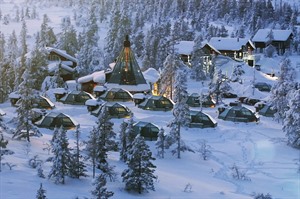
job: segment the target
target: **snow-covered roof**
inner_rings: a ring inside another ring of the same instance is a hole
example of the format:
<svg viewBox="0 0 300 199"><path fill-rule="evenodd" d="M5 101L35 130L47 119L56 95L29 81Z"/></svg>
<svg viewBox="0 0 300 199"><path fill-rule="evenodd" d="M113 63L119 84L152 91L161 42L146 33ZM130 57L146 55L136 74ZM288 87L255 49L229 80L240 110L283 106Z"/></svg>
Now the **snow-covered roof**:
<svg viewBox="0 0 300 199"><path fill-rule="evenodd" d="M272 29L273 34L273 41L286 41L292 33L292 31L290 30L276 30ZM267 42L269 40L268 36L271 30L271 29L259 29L256 33L252 39L253 42Z"/></svg>
<svg viewBox="0 0 300 199"><path fill-rule="evenodd" d="M113 88L121 88L130 92L131 91L135 92L134 91L138 92L143 91L149 91L150 89L150 88L149 84L145 84L131 85L122 85L118 84L106 83L105 85L108 89Z"/></svg>
<svg viewBox="0 0 300 199"><path fill-rule="evenodd" d="M212 37L208 43L209 45L214 47L216 49L220 51L221 50L230 50L234 51L241 50L242 48L242 46L244 46L249 42L250 45L254 48L255 48L253 44L249 39L245 38L230 38L216 37Z"/></svg>
<svg viewBox="0 0 300 199"><path fill-rule="evenodd" d="M180 41L179 43L175 45L175 48L178 54L181 54L188 55L192 54L193 49L194 45L194 41Z"/></svg>
<svg viewBox="0 0 300 199"><path fill-rule="evenodd" d="M114 67L116 64L115 62L114 62L112 63L110 63L109 66L113 71Z"/></svg>
<svg viewBox="0 0 300 199"><path fill-rule="evenodd" d="M53 93L58 94L64 94L68 92L65 88L54 88L53 91Z"/></svg>
<svg viewBox="0 0 300 199"><path fill-rule="evenodd" d="M160 77L160 75L158 71L156 69L152 68L148 68L147 70L143 72L143 75L146 80L147 81L151 83L154 83L158 81Z"/></svg>
<svg viewBox="0 0 300 199"><path fill-rule="evenodd" d="M84 83L88 82L93 81L97 83L105 83L106 78L105 73L103 70L101 71L97 71L89 75L84 76L79 78L78 81L78 83Z"/></svg>
<svg viewBox="0 0 300 199"><path fill-rule="evenodd" d="M67 58L67 59L77 63L77 59L70 55L65 52L65 51L51 47L45 47L45 49L49 52L54 52L62 56L63 57Z"/></svg>
<svg viewBox="0 0 300 199"><path fill-rule="evenodd" d="M93 90L95 93L95 91L98 92L96 91L100 92L105 91L107 88L103 86L98 86L100 85L96 86L95 86Z"/></svg>
<svg viewBox="0 0 300 199"><path fill-rule="evenodd" d="M87 106L95 106L100 105L104 103L104 101L100 99L90 99L86 101L85 104Z"/></svg>
<svg viewBox="0 0 300 199"><path fill-rule="evenodd" d="M142 93L137 93L133 95L133 99L144 99L146 96Z"/></svg>
<svg viewBox="0 0 300 199"><path fill-rule="evenodd" d="M48 71L51 72L55 72L55 70L57 70L59 66L63 69L67 71L72 73L75 72L75 68L70 67L69 65L63 64L63 62L61 63L53 62L49 64L48 65Z"/></svg>
<svg viewBox="0 0 300 199"><path fill-rule="evenodd" d="M40 97L46 100L51 107L55 107L54 103L52 101L45 97L40 95Z"/></svg>
<svg viewBox="0 0 300 199"><path fill-rule="evenodd" d="M203 48L206 44L208 46L216 52L216 53L221 54L221 52L219 51L214 47L208 43L207 43L203 45Z"/></svg>

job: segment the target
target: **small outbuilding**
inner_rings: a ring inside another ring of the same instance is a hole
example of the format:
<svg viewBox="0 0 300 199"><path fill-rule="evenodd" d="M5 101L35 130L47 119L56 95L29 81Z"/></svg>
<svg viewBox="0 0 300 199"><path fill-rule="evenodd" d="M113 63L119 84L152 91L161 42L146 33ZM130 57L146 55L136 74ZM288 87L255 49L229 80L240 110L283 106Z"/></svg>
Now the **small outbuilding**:
<svg viewBox="0 0 300 199"><path fill-rule="evenodd" d="M203 95L202 97L197 93L191 93L193 94L189 95L186 103L191 107L200 107L202 103L202 107L215 107L215 101L210 97L212 96L207 95ZM202 99L202 102L201 101L200 99Z"/></svg>
<svg viewBox="0 0 300 199"><path fill-rule="evenodd" d="M105 93L105 91L108 89L106 87L99 85L98 85L94 87L93 92L96 97L98 97Z"/></svg>
<svg viewBox="0 0 300 199"><path fill-rule="evenodd" d="M46 109L51 110L49 109L54 109L55 107L54 103L49 99L43 96L39 96L38 101L37 99L37 104L34 104L34 107L37 108Z"/></svg>
<svg viewBox="0 0 300 199"><path fill-rule="evenodd" d="M201 111L191 110L190 113L190 120L189 127L192 128L207 128L211 127L213 128L217 126L217 122L210 116L209 115L202 112Z"/></svg>
<svg viewBox="0 0 300 199"><path fill-rule="evenodd" d="M39 95L35 102L31 102L34 104L32 104L34 108L47 109L49 110L55 108L55 106L53 102L49 99L43 96ZM22 97L16 92L14 92L9 95L9 98L12 106L18 106L18 100Z"/></svg>
<svg viewBox="0 0 300 199"><path fill-rule="evenodd" d="M115 102L107 102L103 104L96 109L92 111L91 110L91 114L95 116L99 116L100 113L103 108L107 109L108 112L111 118L126 118L130 117L131 113L131 112L128 107L125 106L119 103Z"/></svg>
<svg viewBox="0 0 300 199"><path fill-rule="evenodd" d="M274 117L274 115L277 111L270 106L268 105L264 105L262 109L260 109L258 113L261 115L265 116L266 117Z"/></svg>
<svg viewBox="0 0 300 199"><path fill-rule="evenodd" d="M253 112L249 109L245 107L241 106L234 106L232 107L219 109L219 114L218 118L226 121L241 122L258 122L259 120L259 116L258 116Z"/></svg>
<svg viewBox="0 0 300 199"><path fill-rule="evenodd" d="M95 99L91 94L84 91L71 91L63 96L62 98L58 99L58 101L64 103L64 104L81 105L85 105L85 102L90 99Z"/></svg>
<svg viewBox="0 0 300 199"><path fill-rule="evenodd" d="M122 102L128 101L132 101L132 95L127 91L121 88L111 88L103 93L99 98L104 100L107 101L124 101Z"/></svg>
<svg viewBox="0 0 300 199"><path fill-rule="evenodd" d="M145 138L145 140L153 141L157 140L159 131L159 127L155 125L152 123L140 121L133 125L134 131L137 133L135 134L139 134Z"/></svg>
<svg viewBox="0 0 300 199"><path fill-rule="evenodd" d="M49 112L39 120L33 123L37 126L43 128L55 129L53 128L57 127L59 127L58 128L62 126L67 129L71 129L76 127L77 125L78 127L78 123L69 116L63 113L57 112Z"/></svg>
<svg viewBox="0 0 300 199"><path fill-rule="evenodd" d="M150 96L144 101L138 105L138 108L145 109L143 110L161 111L169 111L173 109L174 103L169 99L163 96Z"/></svg>
<svg viewBox="0 0 300 199"><path fill-rule="evenodd" d="M99 99L90 99L85 102L86 107L87 105L87 109L90 113L91 112L99 108L99 106L100 106L104 103L105 103L102 99L98 98Z"/></svg>

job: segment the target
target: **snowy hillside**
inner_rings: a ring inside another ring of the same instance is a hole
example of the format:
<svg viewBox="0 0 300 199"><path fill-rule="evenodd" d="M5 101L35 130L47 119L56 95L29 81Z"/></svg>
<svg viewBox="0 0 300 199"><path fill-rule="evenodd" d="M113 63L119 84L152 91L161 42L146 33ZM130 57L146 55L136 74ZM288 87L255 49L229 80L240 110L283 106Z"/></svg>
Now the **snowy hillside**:
<svg viewBox="0 0 300 199"><path fill-rule="evenodd" d="M126 191L121 173L127 168L127 164L120 160L120 151L109 151L107 160L117 174L115 181L107 181L106 188L114 193L113 199L204 199L253 199L257 194L271 195L273 199L300 199L300 155L299 150L287 145L287 138L282 129L282 124L271 117L259 116L259 122L251 122L247 123L227 121L218 118L218 106L211 108L203 108L203 112L209 114L217 123L216 128L195 128L181 127L182 140L194 152L183 152L180 159L171 153L171 149L166 149L165 158L158 157L155 141L145 141L156 159L151 162L156 166L154 174L157 178L154 182L155 191L151 191L140 194ZM38 137L30 137L30 141L14 139L12 133L3 130L4 139L9 141L6 149L12 154L4 154L1 161L0 184L0 199L36 198L37 191L42 183L48 199L77 199L93 198L91 192L94 188L92 173L92 161L84 159L88 176L78 179L66 177L65 184L55 184L53 179L47 179L53 165L49 158L54 156L50 148L50 142L53 138L54 129L38 128L44 136ZM262 92L253 88L253 82L265 82L275 86L280 74L280 64L284 57L280 56L266 58L263 54L259 54L260 58L257 62L261 67L260 71L245 64L224 56L219 56L216 60L216 69L220 69L230 79L236 66L240 65L244 73L241 77L241 83L230 81L231 91L241 97L247 97L265 100L269 100L271 92ZM62 2L73 2L69 0L55 1L59 6L47 5L47 1L27 0L36 3L36 10L39 17L32 19L26 19L27 27L27 42L30 50L34 47L36 34L40 31L44 13L48 15L50 21L48 25L53 28L55 34L61 33L61 23L63 18L69 16L73 26L76 22L74 18L74 9L80 9L69 6L61 6ZM49 89L46 94L55 105L54 111L68 115L80 124L81 135L79 140L83 143L80 147L84 156L88 156L85 147L91 132L97 124L98 118L90 114L86 105L76 105L64 104L55 100L54 90ZM143 110L131 102L119 102L128 107L134 114L133 118L135 122L141 121L150 122L165 130L168 135L171 129L168 125L174 117L172 111L157 111ZM10 100L0 103L0 119L11 129L16 128L17 107L11 105ZM25 0L0 0L0 9L3 16L10 14L10 18L14 18L17 8L21 9L25 4ZM187 93L208 93L210 80L198 81L187 77ZM98 22L98 44L101 48L100 53L95 56L100 59L105 54L102 50L107 42L106 37L109 30L109 20L105 19L102 23ZM19 37L22 27L22 23L11 20L7 25L0 20L0 31L7 39L14 30ZM296 53L288 57L291 61L291 65L295 69L296 81L300 82L300 56ZM38 168L32 168L28 162L36 156L41 163L45 178L38 177ZM111 119L118 142L122 122L129 119L115 119ZM75 129L67 130L67 135L70 147L75 147ZM238 98L227 99L223 98L222 105L236 102ZM86 31L87 26L81 24L75 28L79 32ZM255 112L255 107L243 103L243 106ZM149 30L151 25L145 24L144 30ZM200 110L200 107L191 107L190 110ZM157 41L149 37L151 45ZM133 42L133 48L138 49L138 44ZM139 63L146 63L139 56ZM164 28L152 32L163 32ZM101 174L100 170L96 168L96 174ZM210 22L219 25L224 22ZM180 49L184 52L191 49ZM272 78L268 73L276 75ZM299 0L293 0L296 5ZM231 31L236 27L229 27ZM160 5L164 8L169 5ZM150 18L155 16L142 16ZM120 42L122 47L123 37ZM208 155L206 160L203 155Z"/></svg>

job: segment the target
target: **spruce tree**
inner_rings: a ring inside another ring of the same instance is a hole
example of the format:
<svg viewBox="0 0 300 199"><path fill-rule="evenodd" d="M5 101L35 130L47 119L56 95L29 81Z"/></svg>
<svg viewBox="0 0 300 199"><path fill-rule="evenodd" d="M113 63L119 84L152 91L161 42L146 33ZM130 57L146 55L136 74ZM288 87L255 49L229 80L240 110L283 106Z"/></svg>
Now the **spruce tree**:
<svg viewBox="0 0 300 199"><path fill-rule="evenodd" d="M209 92L213 95L215 95L216 99L216 104L218 104L220 103L222 98L221 99L222 94L228 92L231 88L229 84L228 83L228 79L222 73L222 69L218 70L211 82L209 88L210 89Z"/></svg>
<svg viewBox="0 0 300 199"><path fill-rule="evenodd" d="M8 141L4 139L4 137L2 133L3 131L3 129L0 125L0 171L1 173L2 162L1 162L3 154L2 153L2 149L6 148L8 143Z"/></svg>
<svg viewBox="0 0 300 199"><path fill-rule="evenodd" d="M114 194L113 192L109 191L107 191L106 184L107 182L105 176L103 174L99 174L101 175L98 175L93 183L94 189L95 190L91 191L92 195L93 195L92 199L107 199L113 196Z"/></svg>
<svg viewBox="0 0 300 199"><path fill-rule="evenodd" d="M45 194L46 194L46 190L44 189L43 188L42 184L41 182L40 187L37 192L36 199L46 199L47 198Z"/></svg>
<svg viewBox="0 0 300 199"><path fill-rule="evenodd" d="M115 140L116 135L114 131L113 132L113 127L114 123L112 123L110 119L111 119L109 114L106 108L103 108L100 113L98 117L98 119L96 129L98 132L98 161L100 164L107 163L106 159L107 157L107 152L109 151L116 150L117 146L117 144Z"/></svg>
<svg viewBox="0 0 300 199"><path fill-rule="evenodd" d="M38 95L37 91L33 89L34 85L34 81L35 79L33 75L34 74L30 74L31 69L31 65L27 65L26 69L22 77L23 78L23 82L21 83L19 87L18 92L20 94L20 98L17 103L18 104L17 111L17 120L16 118L17 123L16 130L15 128L13 138L15 138L19 139L24 138L29 142L30 140L30 136L40 136L42 135L38 129L32 123L30 116L30 111L33 107L33 104L37 102L36 101L38 97Z"/></svg>
<svg viewBox="0 0 300 199"><path fill-rule="evenodd" d="M41 25L40 34L40 41L39 43L43 46L54 46L55 42L56 44L57 39L53 31L53 28L49 26L50 19L49 18L47 14L44 14L43 17L43 21Z"/></svg>
<svg viewBox="0 0 300 199"><path fill-rule="evenodd" d="M17 71L18 73L17 66L17 62L16 60L19 54L18 53L18 44L17 37L15 33L15 31L13 31L11 35L9 37L7 44L8 63L8 67L6 73L7 81L8 93L10 93L14 90L15 86L15 78Z"/></svg>
<svg viewBox="0 0 300 199"><path fill-rule="evenodd" d="M175 81L175 77L177 69L183 67L184 67L184 63L180 60L179 60L178 56L173 53L172 53L167 56L162 69L160 83L161 83L160 92L161 95L164 94L171 98L172 100L173 96L173 85Z"/></svg>
<svg viewBox="0 0 300 199"><path fill-rule="evenodd" d="M271 92L272 96L270 102L271 100L272 107L278 111L274 114L276 120L281 122L283 118L284 119L285 112L289 109L288 104L288 100L287 96L289 91L294 87L295 74L296 74L294 69L291 65L291 60L286 57L285 57L280 64L280 73L278 82L272 87Z"/></svg>
<svg viewBox="0 0 300 199"><path fill-rule="evenodd" d="M60 183L63 184L65 183L65 177L70 174L70 169L71 157L68 140L66 133L66 131L62 126L59 128L55 128L51 142L52 152L54 156L52 159L53 164L51 168L51 170L48 176L49 178L53 178L55 183L58 184Z"/></svg>
<svg viewBox="0 0 300 199"><path fill-rule="evenodd" d="M86 144L86 148L88 156L92 164L92 173L93 179L95 176L95 172L97 164L98 152L98 135L96 127L94 126L92 130L90 132L87 143Z"/></svg>
<svg viewBox="0 0 300 199"><path fill-rule="evenodd" d="M154 185L154 179L158 178L154 174L156 166L150 161L155 160L153 157L148 145L145 143L144 138L139 135L137 135L132 144L132 148L128 152L129 154L127 164L129 169L125 169L122 173L123 182L125 182L125 189L129 191L134 191L140 194L149 190L155 190Z"/></svg>
<svg viewBox="0 0 300 199"><path fill-rule="evenodd" d="M43 82L45 78L48 74L47 64L47 53L44 47L40 45L39 41L40 39L39 33L37 33L36 40L34 48L30 53L31 55L29 60L31 67L31 71L29 72L39 78L35 78L33 83L34 87L33 88L37 90L41 90L41 87Z"/></svg>
<svg viewBox="0 0 300 199"><path fill-rule="evenodd" d="M127 122L123 120L123 121L120 126L119 137L119 144L120 156L120 160L124 161L125 163L127 159L127 142L126 129L128 125L128 123Z"/></svg>
<svg viewBox="0 0 300 199"><path fill-rule="evenodd" d="M71 157L70 172L70 176L76 178L85 177L87 176L85 172L87 171L86 168L85 164L82 159L83 159L80 149L81 144L80 139L80 135L81 133L79 127L76 127L75 134L75 148L72 149Z"/></svg>
<svg viewBox="0 0 300 199"><path fill-rule="evenodd" d="M205 80L206 78L204 62L204 57L203 59L204 54L202 50L201 49L202 46L201 45L202 35L199 36L194 40L195 44L193 48L193 55L191 59L192 74L195 76L195 80L198 81Z"/></svg>
<svg viewBox="0 0 300 199"><path fill-rule="evenodd" d="M300 89L299 87L292 90L291 90L288 96L289 96L289 102L288 104L289 110L285 112L285 114L283 124L283 130L286 134L286 136L288 139L288 144L296 148L300 148Z"/></svg>
<svg viewBox="0 0 300 199"><path fill-rule="evenodd" d="M174 98L175 104L173 110L174 119L171 121L169 125L171 128L170 134L168 140L168 147L173 144L177 143L176 150L175 149L173 153L177 153L177 158L181 158L181 156L180 152L186 150L185 145L182 140L181 137L180 131L182 126L187 126L190 120L189 109L188 105L186 103L188 96L186 82L186 76L184 71L179 70L176 75L176 80L174 84Z"/></svg>
<svg viewBox="0 0 300 199"><path fill-rule="evenodd" d="M160 128L158 135L158 138L155 144L156 146L157 152L157 156L160 158L164 158L165 150L165 139L166 137L165 132L163 128Z"/></svg>

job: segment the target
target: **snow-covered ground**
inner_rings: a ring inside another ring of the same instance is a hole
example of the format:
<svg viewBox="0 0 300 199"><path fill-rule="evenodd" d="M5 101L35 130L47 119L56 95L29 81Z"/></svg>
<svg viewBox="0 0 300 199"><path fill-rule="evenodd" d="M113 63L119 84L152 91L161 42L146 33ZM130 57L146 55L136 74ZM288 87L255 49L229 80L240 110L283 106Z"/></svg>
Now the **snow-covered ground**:
<svg viewBox="0 0 300 199"><path fill-rule="evenodd" d="M203 108L204 112L212 116L218 123L217 128L199 129L195 128L191 129L187 128L182 129L182 138L193 150L198 151L204 139L210 145L212 154L208 160L203 160L199 152L194 153L184 152L181 159L176 159L168 150L165 159L157 158L153 163L157 166L155 174L159 177L155 184L156 191L140 195L126 192L120 175L127 166L120 160L118 152L110 152L108 159L110 164L116 166L115 170L119 174L116 182L108 182L107 188L115 193L113 198L120 199L128 198L175 199L197 199L201 198L208 199L251 199L253 193L270 193L275 199L300 199L300 151L286 145L286 138L281 129L281 125L271 118L260 116L260 123L236 123L221 120L217 118L217 108ZM56 185L52 180L39 178L36 170L29 167L28 160L36 155L44 161L49 157L48 151L44 150L51 139L53 131L48 129L40 129L44 135L39 138L32 137L29 145L26 141L13 140L11 134L4 134L9 141L8 148L13 151L14 155L5 155L3 161L15 165L10 171L7 166L3 166L0 175L0 199L34 198L41 182L46 191L47 199L69 199L91 197L92 181L90 166L88 173L89 177L78 180L67 178L65 185ZM82 140L86 140L97 118L89 114L85 106L73 105L66 105L59 102L54 102L57 110L69 115L79 123L82 131ZM171 112L152 111L142 110L135 106L133 102L124 103L134 114L135 121L148 121L165 128L166 132L169 130L166 126L173 116ZM247 88L255 73L256 81L264 81L274 84L276 80L249 67L243 66L245 72L243 85L233 85L234 91L241 95L252 95L252 89ZM51 21L50 26L54 27L55 32L59 31L59 25L61 17L71 14L71 10L56 7L54 8L40 8L40 19L46 11ZM276 57L271 59L261 59L262 72L278 74L281 57ZM18 36L21 28L21 23L12 22L8 25L0 24L0 30L7 36L15 29ZM3 118L8 123L16 114L16 108L11 106L9 102L0 104L0 108L7 113ZM27 20L28 34L33 40L33 36L40 28L41 20ZM252 180L245 181L237 180L232 177L232 170L230 169L234 164ZM234 64L240 64L230 60L221 62L220 66L226 74L231 74ZM190 80L187 85L190 93L202 91L201 83ZM299 69L300 56L290 56L291 62L298 72L298 82L300 79ZM4 0L0 5L3 14L12 11L12 4ZM113 119L115 131L118 133L122 119ZM52 163L44 162L43 167L45 175L49 173ZM68 134L70 145L74 145L74 130L69 130ZM154 142L147 142L155 155L156 153ZM188 184L192 185L189 191L183 191ZM267 97L269 93L261 93ZM231 99L224 102L235 101ZM253 107L247 106L253 110Z"/></svg>
<svg viewBox="0 0 300 199"><path fill-rule="evenodd" d="M182 129L182 139L196 151L200 149L201 143L204 139L211 148L212 156L205 162L199 152L194 153L186 152L182 154L182 158L178 159L167 152L165 159L157 159L153 162L157 167L155 174L159 177L155 183L156 191L141 195L128 194L124 189L124 185L119 175L117 182L108 182L108 189L115 193L114 198L229 198L251 198L251 193L269 193L275 198L292 199L299 198L300 193L299 155L299 151L286 145L285 138L280 125L271 118L262 117L259 123L235 123L217 119L217 108L204 108L204 112L210 114L218 123L217 128L201 129ZM43 136L39 138L32 138L29 147L27 142L11 139L11 135L4 134L9 141L8 147L15 154L4 156L3 162L8 162L17 165L10 170L6 165L1 173L0 197L10 199L23 198L25 193L26 198L34 198L40 182L47 191L48 198L58 199L73 198L78 195L79 198L90 197L90 192L92 185L91 171L87 172L90 176L81 180L67 179L65 185L55 185L51 180L39 178L36 170L29 167L28 160L37 154L43 162L49 157L48 152L43 149L52 137L52 130L42 129ZM85 106L67 105L55 101L56 110L68 114L81 124L82 138L85 141L97 118L90 115ZM148 121L165 128L168 133L167 124L173 117L171 112L151 111L143 110L136 107L132 101L125 103L134 113L135 121ZM117 152L113 152L109 154L109 162L116 167L116 172L120 174L127 166L120 160ZM241 181L233 178L231 168L235 163L252 181ZM15 115L16 108L7 103L0 104L0 108L6 112L5 121L10 121ZM118 132L122 119L113 119L115 132ZM51 163L43 163L44 174L49 174ZM74 139L73 135L74 131L70 130L68 134L70 144L73 145ZM192 186L191 192L184 192L184 188L189 182ZM148 142L154 154L157 154L153 142Z"/></svg>

